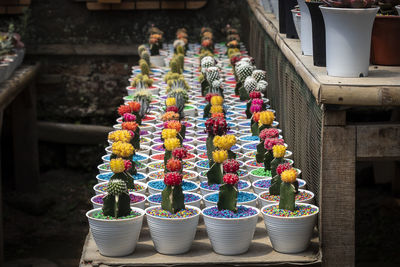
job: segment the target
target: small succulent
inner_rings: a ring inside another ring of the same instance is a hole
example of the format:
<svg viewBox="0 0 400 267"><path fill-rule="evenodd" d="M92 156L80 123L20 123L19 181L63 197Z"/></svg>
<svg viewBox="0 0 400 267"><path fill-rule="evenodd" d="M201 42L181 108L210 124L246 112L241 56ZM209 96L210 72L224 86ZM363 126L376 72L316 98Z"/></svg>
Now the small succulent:
<svg viewBox="0 0 400 267"><path fill-rule="evenodd" d="M127 216L131 213L130 203L130 199L128 191L126 184L123 180L116 179L114 180L110 180L107 186L107 195L103 199L104 202L103 207L103 214L106 216L110 216L115 218Z"/></svg>

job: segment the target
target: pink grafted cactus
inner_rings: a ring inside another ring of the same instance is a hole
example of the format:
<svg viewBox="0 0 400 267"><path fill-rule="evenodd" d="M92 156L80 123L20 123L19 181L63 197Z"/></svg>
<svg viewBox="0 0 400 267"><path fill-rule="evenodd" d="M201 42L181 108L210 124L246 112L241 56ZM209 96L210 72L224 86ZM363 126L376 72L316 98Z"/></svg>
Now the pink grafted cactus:
<svg viewBox="0 0 400 267"><path fill-rule="evenodd" d="M376 0L323 0L328 6L340 8L369 8L376 3Z"/></svg>

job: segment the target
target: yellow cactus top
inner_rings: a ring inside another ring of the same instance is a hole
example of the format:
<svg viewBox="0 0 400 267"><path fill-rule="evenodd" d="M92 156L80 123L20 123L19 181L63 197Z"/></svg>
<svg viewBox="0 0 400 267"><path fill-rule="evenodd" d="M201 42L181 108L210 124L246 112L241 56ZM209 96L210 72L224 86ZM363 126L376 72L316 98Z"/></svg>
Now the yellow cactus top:
<svg viewBox="0 0 400 267"><path fill-rule="evenodd" d="M214 105L212 106L216 105L221 106L223 103L223 97L221 96L213 96L211 99L211 105Z"/></svg>
<svg viewBox="0 0 400 267"><path fill-rule="evenodd" d="M228 158L228 154L226 150L217 150L213 151L213 159L215 163L222 163Z"/></svg>
<svg viewBox="0 0 400 267"><path fill-rule="evenodd" d="M164 145L166 149L167 150L171 151L178 147L180 147L181 143L180 145L180 141L179 139L175 137L176 138L172 138L164 139Z"/></svg>
<svg viewBox="0 0 400 267"><path fill-rule="evenodd" d="M111 159L110 164L111 171L114 173L120 173L125 171L125 165L124 160L120 158L115 158L117 159Z"/></svg>
<svg viewBox="0 0 400 267"><path fill-rule="evenodd" d="M165 139L174 138L177 136L177 132L176 129L163 129L162 132L162 137L165 141Z"/></svg>
<svg viewBox="0 0 400 267"><path fill-rule="evenodd" d="M120 141L116 142L115 141L112 145L112 153L118 156L118 157L127 158L133 155L134 151L134 146L133 148L132 144Z"/></svg>
<svg viewBox="0 0 400 267"><path fill-rule="evenodd" d="M223 108L222 105L212 105L210 109L210 113L213 114L217 113L221 113L223 112Z"/></svg>
<svg viewBox="0 0 400 267"><path fill-rule="evenodd" d="M166 99L166 105L167 107L171 106L175 106L176 104L176 99L171 97L170 97Z"/></svg>
<svg viewBox="0 0 400 267"><path fill-rule="evenodd" d="M283 158L285 154L286 151L286 147L283 145L276 145L274 146L273 147L273 156L276 158Z"/></svg>
<svg viewBox="0 0 400 267"><path fill-rule="evenodd" d="M261 111L259 115L259 122L260 126L263 125L271 125L273 122L275 118L275 116L273 112L269 111Z"/></svg>
<svg viewBox="0 0 400 267"><path fill-rule="evenodd" d="M128 130L118 130L116 131L110 132L108 136L108 140L114 142L122 141L123 142L130 142L130 141L132 137Z"/></svg>
<svg viewBox="0 0 400 267"><path fill-rule="evenodd" d="M297 174L296 170L292 169L289 169L282 172L280 176L282 181L288 183L292 183L296 181Z"/></svg>
<svg viewBox="0 0 400 267"><path fill-rule="evenodd" d="M232 146L236 144L236 137L233 135L226 135L222 136L215 136L213 140L213 143L215 147L220 148L218 149L230 150Z"/></svg>

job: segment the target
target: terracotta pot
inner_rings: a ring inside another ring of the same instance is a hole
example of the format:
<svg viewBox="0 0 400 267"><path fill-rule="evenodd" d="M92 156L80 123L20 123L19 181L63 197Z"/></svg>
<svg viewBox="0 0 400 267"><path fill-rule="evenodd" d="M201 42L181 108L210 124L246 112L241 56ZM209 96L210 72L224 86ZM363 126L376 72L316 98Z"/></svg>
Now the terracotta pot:
<svg viewBox="0 0 400 267"><path fill-rule="evenodd" d="M400 28L400 16L376 16L375 21L373 26L371 48L371 63L377 65L400 65L400 34L399 36Z"/></svg>

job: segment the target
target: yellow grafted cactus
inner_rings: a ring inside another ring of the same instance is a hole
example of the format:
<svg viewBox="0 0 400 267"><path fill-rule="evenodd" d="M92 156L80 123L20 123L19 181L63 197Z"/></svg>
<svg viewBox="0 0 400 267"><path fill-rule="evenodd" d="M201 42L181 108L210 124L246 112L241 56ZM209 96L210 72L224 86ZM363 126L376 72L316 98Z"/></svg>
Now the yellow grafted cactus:
<svg viewBox="0 0 400 267"><path fill-rule="evenodd" d="M272 124L275 117L274 113L270 111L261 111L259 117L259 121L260 125L270 125Z"/></svg>
<svg viewBox="0 0 400 267"><path fill-rule="evenodd" d="M292 183L296 181L297 174L296 170L292 169L289 169L282 172L280 176L282 181L288 183Z"/></svg>
<svg viewBox="0 0 400 267"><path fill-rule="evenodd" d="M226 135L222 136L215 136L213 140L213 142L214 146L220 149L226 150L230 150L232 146L236 144L236 137L233 135Z"/></svg>
<svg viewBox="0 0 400 267"><path fill-rule="evenodd" d="M132 144L120 141L116 142L115 141L112 145L112 153L118 156L118 157L127 158L133 155L134 151L134 146L133 148Z"/></svg>
<svg viewBox="0 0 400 267"><path fill-rule="evenodd" d="M212 97L210 103L211 101L211 105L219 105L219 106L223 104L223 100L222 96L221 96L217 95L219 96L214 96Z"/></svg>
<svg viewBox="0 0 400 267"><path fill-rule="evenodd" d="M283 145L276 145L274 146L273 147L273 154L274 158L283 158L285 154L286 150L286 147Z"/></svg>
<svg viewBox="0 0 400 267"><path fill-rule="evenodd" d="M223 108L222 105L212 105L210 109L210 113L212 114L217 113L221 113L223 112Z"/></svg>
<svg viewBox="0 0 400 267"><path fill-rule="evenodd" d="M132 137L128 130L118 130L116 131L112 131L114 132L109 133L108 138L109 141L116 142L120 141L125 142L130 142L130 141Z"/></svg>
<svg viewBox="0 0 400 267"><path fill-rule="evenodd" d="M213 151L213 159L215 163L222 163L228 158L228 154L226 150L217 150Z"/></svg>
<svg viewBox="0 0 400 267"><path fill-rule="evenodd" d="M120 173L124 171L125 171L125 167L124 160L120 158L115 158L117 159L111 159L110 164L111 171L114 173Z"/></svg>
<svg viewBox="0 0 400 267"><path fill-rule="evenodd" d="M162 137L165 141L165 139L176 138L177 134L177 133L176 129L163 129L162 132Z"/></svg>
<svg viewBox="0 0 400 267"><path fill-rule="evenodd" d="M176 104L176 99L174 98L167 98L166 101L166 105L167 107L171 106L175 106Z"/></svg>
<svg viewBox="0 0 400 267"><path fill-rule="evenodd" d="M169 138L164 140L164 145L166 150L173 151L175 148L180 147L180 141L179 139L175 137L176 138Z"/></svg>

